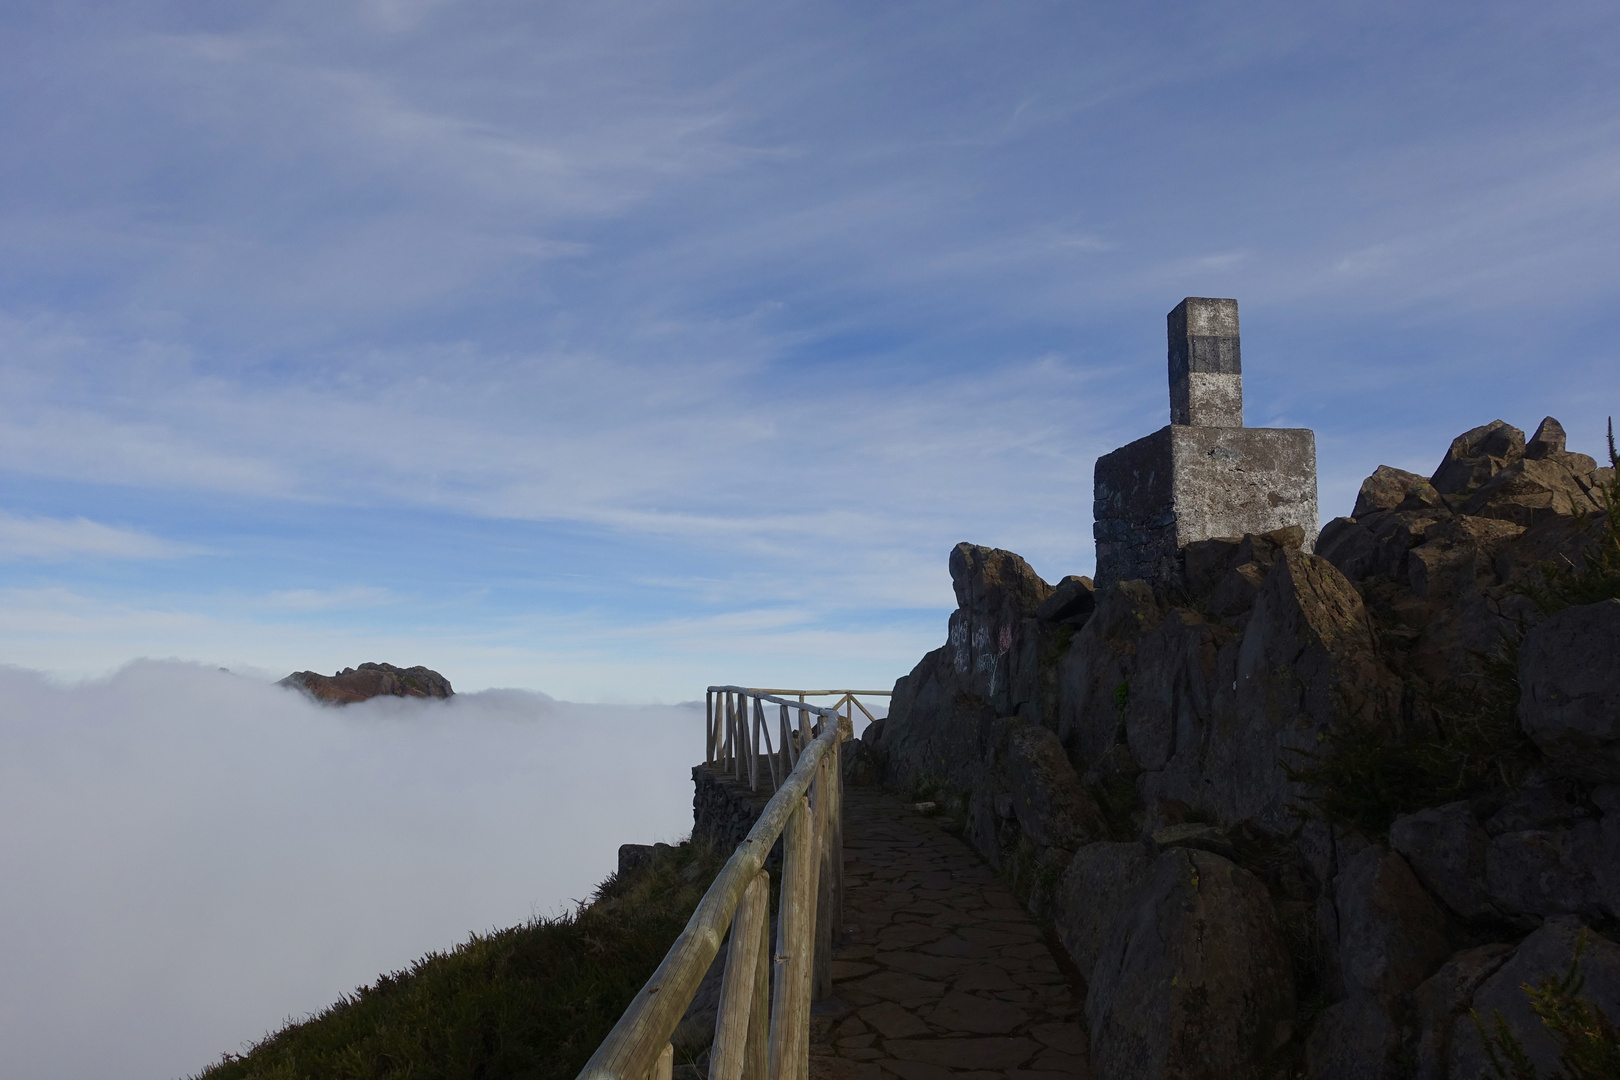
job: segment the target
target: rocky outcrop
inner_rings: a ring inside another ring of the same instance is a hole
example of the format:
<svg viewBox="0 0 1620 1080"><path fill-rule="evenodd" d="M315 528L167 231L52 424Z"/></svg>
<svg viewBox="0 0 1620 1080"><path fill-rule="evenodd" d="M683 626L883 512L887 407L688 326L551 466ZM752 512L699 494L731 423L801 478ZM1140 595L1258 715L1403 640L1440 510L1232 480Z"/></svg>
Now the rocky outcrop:
<svg viewBox="0 0 1620 1080"><path fill-rule="evenodd" d="M1150 847L1139 841L1123 842L1102 841L1080 847L1065 869L1057 887L1050 912L1062 944L1088 984L1092 981L1095 966L1113 925L1134 908L1138 891L1155 866L1156 858Z"/></svg>
<svg viewBox="0 0 1620 1080"><path fill-rule="evenodd" d="M1558 612L1528 634L1519 652L1520 720L1526 732L1556 767L1572 776L1599 783L1620 783L1620 634L1620 598L1568 609Z"/></svg>
<svg viewBox="0 0 1620 1080"><path fill-rule="evenodd" d="M1568 448L1562 426L1547 417L1531 438L1501 420L1459 435L1429 478L1382 465L1363 484L1351 514L1327 525L1309 551L1301 528L1191 542L1154 581L1126 580L1103 589L1072 575L1050 587L1013 553L959 544L950 558L957 601L946 642L897 683L889 717L871 730L858 767L903 790L923 787L1032 909L1046 914L1087 984L1092 1069L1100 1076L1276 1075L1467 1078L1479 1075L1456 1010L1516 994L1520 970L1554 963L1562 926L1620 926L1620 599L1549 613L1547 565L1575 566L1605 538L1608 471Z"/></svg>
<svg viewBox="0 0 1620 1080"><path fill-rule="evenodd" d="M423 666L400 668L390 664L369 662L325 676L311 671L296 672L279 681L279 685L298 689L326 703L346 704L384 696L446 699L454 694L450 682L439 673Z"/></svg>
<svg viewBox="0 0 1620 1080"><path fill-rule="evenodd" d="M1451 953L1446 916L1417 880L1401 856L1370 846L1348 862L1334 881L1332 894L1338 934L1337 955L1343 999L1322 1012L1306 1046L1311 1076L1347 1080L1379 1080L1396 1075L1396 1064L1413 1024L1410 994Z"/></svg>
<svg viewBox="0 0 1620 1080"><path fill-rule="evenodd" d="M1145 883L1112 926L1092 972L1086 1003L1094 1074L1124 1080L1177 1077L1240 1078L1259 1076L1258 1063L1290 1041L1295 1010L1290 963L1267 890L1256 878L1218 855L1181 847L1159 855Z"/></svg>
<svg viewBox="0 0 1620 1080"><path fill-rule="evenodd" d="M1620 919L1620 786L1590 787L1568 779L1537 779L1510 793L1429 809L1397 819L1390 831L1391 845L1407 858L1427 888L1463 921L1478 924L1498 923L1527 932L1551 916L1574 915L1606 925Z"/></svg>

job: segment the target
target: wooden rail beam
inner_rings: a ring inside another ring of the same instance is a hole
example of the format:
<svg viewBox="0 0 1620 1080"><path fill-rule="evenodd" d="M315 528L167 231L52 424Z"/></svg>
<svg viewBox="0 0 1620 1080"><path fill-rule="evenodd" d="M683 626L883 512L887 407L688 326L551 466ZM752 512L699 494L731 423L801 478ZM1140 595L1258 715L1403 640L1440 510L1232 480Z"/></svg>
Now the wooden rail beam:
<svg viewBox="0 0 1620 1080"><path fill-rule="evenodd" d="M579 1074L578 1080L642 1080L655 1065L719 949L722 938L747 888L756 879L777 837L804 805L806 792L828 750L842 737L844 731L834 722L805 747L796 767L765 807L758 820L717 877L662 962ZM814 875L817 864L812 844L797 844L797 863L810 862L809 874ZM805 883L805 868L800 867L798 889L807 891L804 907L815 894L813 879ZM809 964L804 962L800 993L808 995ZM773 1015L770 1042L775 1062L776 1024ZM809 1001L805 1000L799 1022L807 1027ZM803 961L809 961L807 948L799 953ZM782 1008L779 995L772 1013Z"/></svg>

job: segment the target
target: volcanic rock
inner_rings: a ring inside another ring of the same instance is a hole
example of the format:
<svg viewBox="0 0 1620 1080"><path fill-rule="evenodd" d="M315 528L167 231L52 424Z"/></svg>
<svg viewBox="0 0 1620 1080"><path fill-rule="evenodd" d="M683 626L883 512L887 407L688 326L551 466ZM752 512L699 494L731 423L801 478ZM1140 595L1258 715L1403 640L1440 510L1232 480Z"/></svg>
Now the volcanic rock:
<svg viewBox="0 0 1620 1080"><path fill-rule="evenodd" d="M390 664L367 662L356 668L347 668L328 677L312 671L296 672L279 681L278 685L297 688L321 701L336 704L357 702L380 696L431 698L446 699L454 693L449 681L439 673L423 666L400 668Z"/></svg>
<svg viewBox="0 0 1620 1080"><path fill-rule="evenodd" d="M1175 1077L1257 1077L1256 1062L1289 1040L1295 1013L1292 969L1269 896L1261 881L1222 857L1202 850L1175 848L1161 854L1130 908L1115 920L1092 974L1086 1005L1091 1037L1091 1063L1095 1075L1113 1080L1144 1080Z"/></svg>
<svg viewBox="0 0 1620 1080"><path fill-rule="evenodd" d="M1598 782L1620 782L1620 664L1620 599L1609 599L1598 603L1568 608L1553 615L1528 634L1519 652L1520 720L1524 730L1551 759L1572 776Z"/></svg>

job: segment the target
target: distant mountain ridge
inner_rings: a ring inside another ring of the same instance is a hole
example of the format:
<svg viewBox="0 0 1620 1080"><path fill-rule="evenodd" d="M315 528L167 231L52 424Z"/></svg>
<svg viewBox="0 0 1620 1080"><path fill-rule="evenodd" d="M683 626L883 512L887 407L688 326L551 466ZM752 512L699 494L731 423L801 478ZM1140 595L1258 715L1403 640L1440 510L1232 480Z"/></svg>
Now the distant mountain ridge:
<svg viewBox="0 0 1620 1080"><path fill-rule="evenodd" d="M336 704L357 702L380 696L412 697L446 699L454 694L450 682L441 674L424 666L400 668L391 664L366 662L355 668L347 668L328 677L312 671L295 672L279 681L278 685L297 688L321 701Z"/></svg>

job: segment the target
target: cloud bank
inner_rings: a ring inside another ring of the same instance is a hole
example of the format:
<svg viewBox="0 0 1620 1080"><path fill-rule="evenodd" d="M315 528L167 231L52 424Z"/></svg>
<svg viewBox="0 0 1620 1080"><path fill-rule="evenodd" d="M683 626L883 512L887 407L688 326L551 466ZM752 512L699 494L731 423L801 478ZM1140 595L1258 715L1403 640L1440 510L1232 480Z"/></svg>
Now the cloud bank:
<svg viewBox="0 0 1620 1080"><path fill-rule="evenodd" d="M428 951L453 947L469 933L561 911L612 870L618 843L677 839L690 830L690 763L702 756L702 713L689 707L577 706L522 691L488 691L437 704L393 699L333 710L264 682L181 663L137 663L104 680L64 687L28 671L0 667L0 912L0 1074L46 1080L114 1076L153 1080L184 1075Z"/></svg>

